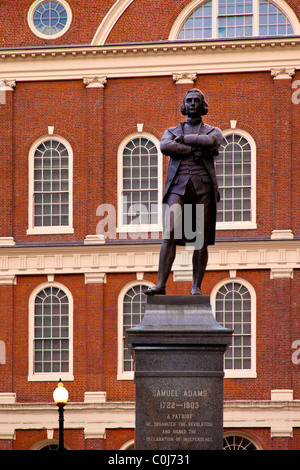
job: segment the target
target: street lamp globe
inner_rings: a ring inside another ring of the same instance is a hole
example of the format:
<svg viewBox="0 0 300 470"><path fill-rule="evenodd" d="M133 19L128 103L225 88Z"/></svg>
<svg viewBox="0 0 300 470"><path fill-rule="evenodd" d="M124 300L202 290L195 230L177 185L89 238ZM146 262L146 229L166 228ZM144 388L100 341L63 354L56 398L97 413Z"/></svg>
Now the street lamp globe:
<svg viewBox="0 0 300 470"><path fill-rule="evenodd" d="M68 399L68 392L66 388L64 386L61 380L61 378L56 389L54 390L53 395L54 402L55 402L57 406L63 406L67 403Z"/></svg>

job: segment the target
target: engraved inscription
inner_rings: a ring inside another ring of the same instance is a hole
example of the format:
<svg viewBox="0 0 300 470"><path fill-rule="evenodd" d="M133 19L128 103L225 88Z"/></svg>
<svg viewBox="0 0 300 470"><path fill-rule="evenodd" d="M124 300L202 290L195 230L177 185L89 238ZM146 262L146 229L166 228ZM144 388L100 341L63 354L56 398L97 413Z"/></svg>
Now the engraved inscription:
<svg viewBox="0 0 300 470"><path fill-rule="evenodd" d="M181 443L197 442L208 443L213 441L212 437L213 423L211 419L205 419L206 400L209 398L209 391L205 388L188 388L184 389L170 388L152 388L150 393L152 397L152 405L155 410L153 421L149 420L146 423L146 427L149 431L146 440L148 442L170 442Z"/></svg>

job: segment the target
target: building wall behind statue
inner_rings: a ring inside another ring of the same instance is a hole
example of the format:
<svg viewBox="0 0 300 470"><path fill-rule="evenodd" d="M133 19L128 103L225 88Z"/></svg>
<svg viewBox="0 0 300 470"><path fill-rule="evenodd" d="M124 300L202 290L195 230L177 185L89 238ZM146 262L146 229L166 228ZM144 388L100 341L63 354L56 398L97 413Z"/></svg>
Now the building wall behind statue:
<svg viewBox="0 0 300 470"><path fill-rule="evenodd" d="M224 377L224 398L227 405L240 401L252 406L273 408L271 390L288 391L291 403L282 401L284 407L300 399L299 367L300 363L299 286L300 191L299 187L300 115L299 93L300 73L295 63L295 74L278 80L271 75L272 61L278 66L278 46L268 46L270 63L264 71L259 61L245 70L225 70L195 74L194 79L176 80L177 69L159 74L147 70L149 51L140 52L142 72L123 76L119 69L107 78L100 66L96 76L105 79L98 87L88 87L84 67L81 77L58 78L35 76L36 53L38 49L70 47L69 54L60 58L63 62L70 59L70 75L76 59L76 48L104 38L104 44L149 43L167 41L174 21L190 1L159 0L153 1L67 1L72 13L72 24L65 34L51 41L35 36L28 26L27 15L33 1L24 0L16 2L1 1L0 48L31 49L34 79L17 80L13 91L7 91L5 104L0 103L0 199L1 203L0 224L0 412L0 448L27 449L40 443L58 441L57 426L45 404L52 403L52 394L59 376L43 381L30 377L32 294L41 286L59 285L71 294L73 307L72 318L73 343L72 360L73 378L64 382L70 394L70 413L84 414L83 424L66 427L65 441L71 449L118 449L134 440L134 426L122 408L120 416L128 419L126 427L111 423L111 416L119 413L118 404L133 406L135 398L133 376L120 377L120 294L129 286L146 283L155 284L161 232L133 238L117 231L115 239L89 245L86 238L95 235L102 216L97 211L101 205L110 204L118 217L121 144L127 139L147 135L159 141L166 129L184 120L179 109L186 92L191 87L201 88L208 102L209 112L203 121L221 128L226 135L239 132L255 143L255 219L250 228L218 226L216 246L211 247L209 266L203 285L204 295L212 295L221 283L245 281L255 294L255 366L252 376ZM62 138L72 150L72 227L64 234L53 230L43 233L30 230L33 150L36 142L54 138ZM243 428L229 420L237 409L233 406L226 417L227 431L240 430L258 441L261 447L267 449L300 448L299 428L271 431L273 416L253 427L251 409ZM168 295L190 294L190 274L185 254L179 253L177 266L168 283ZM2 419L4 412L11 420L23 405L35 405L34 414L48 429L30 428L25 419L13 434ZM111 427L88 428L94 409L92 405ZM199 53L199 66L219 52L211 48ZM300 4L294 0L286 2L300 19ZM95 404L88 401L86 392L103 393ZM166 179L168 158L163 156L161 185ZM107 36L96 33L102 20L107 29ZM230 64L235 50L222 49ZM124 9L119 19L113 7ZM108 27L112 18L117 21L111 31ZM288 408L283 421L294 413ZM46 56L45 68L54 56Z"/></svg>

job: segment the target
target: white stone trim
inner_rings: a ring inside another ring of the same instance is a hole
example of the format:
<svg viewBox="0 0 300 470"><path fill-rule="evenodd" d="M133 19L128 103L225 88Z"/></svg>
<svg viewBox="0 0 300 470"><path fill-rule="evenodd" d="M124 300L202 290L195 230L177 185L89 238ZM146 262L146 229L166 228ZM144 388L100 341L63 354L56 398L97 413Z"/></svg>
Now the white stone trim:
<svg viewBox="0 0 300 470"><path fill-rule="evenodd" d="M237 401L224 401L224 415L223 424L224 428L235 428L237 433L239 428L257 429L264 428L269 428L271 437L292 437L293 428L300 427L300 400L278 402L270 400L239 400ZM79 403L69 403L65 406L64 421L65 429L84 429L85 438L105 438L105 430L118 428L135 429L135 402ZM57 408L55 404L40 404L16 403L14 404L0 404L0 439L14 439L16 429L26 430L33 429L57 429Z"/></svg>
<svg viewBox="0 0 300 470"><path fill-rule="evenodd" d="M195 81L197 77L197 74L195 73L190 73L187 72L183 73L177 73L173 74L173 80L174 80L176 85L179 84L190 84L192 85Z"/></svg>
<svg viewBox="0 0 300 470"><path fill-rule="evenodd" d="M83 80L84 84L86 87L87 88L104 88L107 82L107 77L103 76L97 76L93 77L84 77Z"/></svg>
<svg viewBox="0 0 300 470"><path fill-rule="evenodd" d="M0 285L16 285L17 283L17 281L16 276L8 274L7 275L3 274L4 275L0 275Z"/></svg>
<svg viewBox="0 0 300 470"><path fill-rule="evenodd" d="M283 68L279 69L271 69L271 76L272 76L274 80L283 79L288 79L292 80L292 79L295 74L295 69L293 68Z"/></svg>
<svg viewBox="0 0 300 470"><path fill-rule="evenodd" d="M15 246L15 241L13 237L0 237L0 247L11 246Z"/></svg>
<svg viewBox="0 0 300 470"><path fill-rule="evenodd" d="M14 91L14 90L16 86L16 80L10 79L12 80L1 79L0 82L0 91Z"/></svg>
<svg viewBox="0 0 300 470"><path fill-rule="evenodd" d="M106 392L102 391L95 391L91 392L85 392L84 395L84 402L87 403L106 403Z"/></svg>
<svg viewBox="0 0 300 470"><path fill-rule="evenodd" d="M249 401L242 400L238 401L224 401L224 427L233 428L270 428L270 433L271 437L292 437L293 433L293 427L300 427L300 400L286 401L274 401L270 400L260 401Z"/></svg>
<svg viewBox="0 0 300 470"><path fill-rule="evenodd" d="M273 230L271 235L271 239L274 240L293 239L294 237L293 233L291 229L287 229L285 230Z"/></svg>
<svg viewBox="0 0 300 470"><path fill-rule="evenodd" d="M133 445L134 445L135 441L136 440L132 439L128 441L121 446L119 450L126 450Z"/></svg>
<svg viewBox="0 0 300 470"><path fill-rule="evenodd" d="M157 272L160 244L134 244L130 245L120 244L112 245L107 243L102 245L21 247L2 247L0 254L0 280L9 279L13 282L15 276L23 275L60 274L112 273L123 272ZM267 269L267 270L286 269L300 269L300 239L293 240L272 240L258 241L252 240L246 241L218 242L214 245L209 247L208 271ZM192 280L192 247L177 247L177 255L173 267L173 272L177 280Z"/></svg>
<svg viewBox="0 0 300 470"><path fill-rule="evenodd" d="M102 272L95 272L91 273L86 273L85 276L85 284L104 283L106 283L106 274Z"/></svg>
<svg viewBox="0 0 300 470"><path fill-rule="evenodd" d="M118 20L134 0L117 0L112 6L102 21L98 28L92 41L91 45L103 45L114 26Z"/></svg>
<svg viewBox="0 0 300 470"><path fill-rule="evenodd" d="M291 268L284 268L280 267L282 268L275 268L271 269L270 276L271 279L293 279L293 269Z"/></svg>
<svg viewBox="0 0 300 470"><path fill-rule="evenodd" d="M87 235L84 240L84 244L86 245L90 245L101 244L105 243L105 236L102 234L95 234L91 235Z"/></svg>
<svg viewBox="0 0 300 470"><path fill-rule="evenodd" d="M5 404L12 404L16 403L16 395L15 393L11 393L7 392L8 393L3 392L1 393L0 394L0 405Z"/></svg>
<svg viewBox="0 0 300 470"><path fill-rule="evenodd" d="M57 33L52 35L48 35L44 34L36 29L33 23L33 15L35 10L38 6L38 5L44 1L45 0L37 0L33 2L28 11L27 18L28 24L30 29L35 36L45 39L50 40L48 41L55 39L64 35L68 30L69 29L72 22L72 11L70 7L66 1L64 0L58 0L58 1L65 9L67 13L67 21L66 25L61 31Z"/></svg>
<svg viewBox="0 0 300 470"><path fill-rule="evenodd" d="M274 401L278 401L282 402L293 401L293 389L275 389L271 390L271 400Z"/></svg>
<svg viewBox="0 0 300 470"><path fill-rule="evenodd" d="M57 80L83 80L83 77L94 77L99 75L99 70L107 79L112 78L171 76L177 72L201 74L270 71L274 69L292 68L300 70L300 38L294 37L281 38L247 39L222 41L218 40L194 42L182 42L130 45L89 46L53 48L24 49L4 50L0 52L0 61L1 65L0 80L34 81Z"/></svg>
<svg viewBox="0 0 300 470"><path fill-rule="evenodd" d="M135 425L135 403L130 403L126 402L122 403L70 403L66 404L64 415L64 427L68 429L84 429L85 438L105 438L105 433L106 429L124 428L133 429ZM57 408L55 404L28 404L19 403L15 404L0 404L0 439L14 439L16 429L28 430L31 429L58 429L58 423Z"/></svg>

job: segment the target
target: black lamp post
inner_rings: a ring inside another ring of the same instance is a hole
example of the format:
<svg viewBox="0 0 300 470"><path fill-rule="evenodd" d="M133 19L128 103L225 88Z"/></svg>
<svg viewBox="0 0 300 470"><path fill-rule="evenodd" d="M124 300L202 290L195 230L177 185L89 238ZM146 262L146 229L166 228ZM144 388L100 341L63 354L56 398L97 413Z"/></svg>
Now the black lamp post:
<svg viewBox="0 0 300 470"><path fill-rule="evenodd" d="M60 378L57 388L55 389L53 393L53 397L55 402L58 407L59 415L59 443L58 450L60 451L64 450L64 407L66 404L68 400L68 393Z"/></svg>

